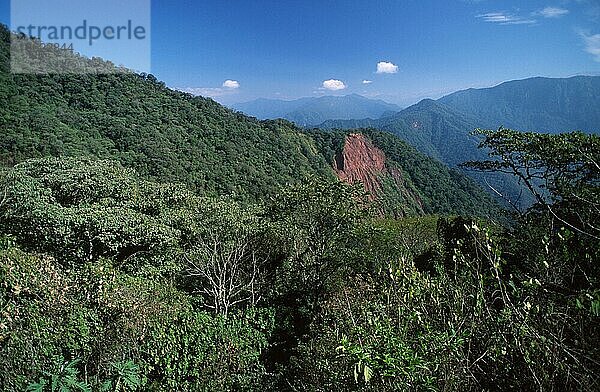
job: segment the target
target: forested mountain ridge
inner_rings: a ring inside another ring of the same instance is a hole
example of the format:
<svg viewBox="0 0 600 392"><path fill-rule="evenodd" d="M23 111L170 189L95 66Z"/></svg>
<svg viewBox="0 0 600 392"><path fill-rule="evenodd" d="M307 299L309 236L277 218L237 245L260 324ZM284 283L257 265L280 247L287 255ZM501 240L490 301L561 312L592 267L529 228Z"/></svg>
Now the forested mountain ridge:
<svg viewBox="0 0 600 392"><path fill-rule="evenodd" d="M290 101L266 99L258 99L253 101L232 105L234 109L239 110L248 115L257 117L261 119L269 119L284 118L300 126L315 126L327 120L332 119L377 118L401 110L399 106L380 100L369 99L357 94L352 94L344 96L326 96L315 98L304 98Z"/></svg>
<svg viewBox="0 0 600 392"><path fill-rule="evenodd" d="M283 185L298 183L310 177L334 179L333 160L323 155L315 143L314 134L305 132L286 120L260 121L228 109L211 100L171 90L152 76L123 73L100 75L41 75L11 74L8 67L9 33L4 28L1 55L2 94L6 103L0 110L0 122L3 132L0 136L0 161L10 166L26 159L48 156L89 156L116 160L126 167L134 169L145 178L165 182L182 182L201 194L210 195L235 195L239 198L256 201L268 197ZM464 195L438 204L426 203L426 212L482 213L492 204L481 196L481 190L470 186L464 191L459 177L449 182L438 182L440 168L398 140L399 146L410 155L417 155L415 169L423 168L428 184L434 184L441 193L470 195L483 202L474 206ZM395 213L420 213L410 206L390 205L386 210ZM403 175L409 179L414 168L406 168ZM397 193L396 186L390 186L386 193ZM420 187L418 193L427 193L426 187Z"/></svg>
<svg viewBox="0 0 600 392"><path fill-rule="evenodd" d="M470 133L477 128L477 120L436 101L426 99L391 116L375 120L367 119L363 120L327 121L319 126L323 129L348 129L368 127L385 131L396 136L426 155L439 160L455 170L459 164L472 160L486 159L487 151L478 148L481 138ZM490 185L507 196L513 201L527 205L531 200L520 196L520 190L514 178L493 173L484 174L472 172L467 172L470 176L491 193Z"/></svg>
<svg viewBox="0 0 600 392"><path fill-rule="evenodd" d="M366 127L387 131L405 141L422 153L440 160L450 167L455 168L468 161L485 159L487 155L487 150L478 148L482 138L472 133L475 129L483 127L484 122L472 115L463 113L441 102L429 99L425 99L393 115L375 120L370 119L356 120L339 120L327 121L320 125L320 129L348 129ZM532 200L527 193L523 193L515 178L497 173L483 173L467 172L473 178L483 187L493 194L498 191L513 202L522 206L527 206L531 204Z"/></svg>
<svg viewBox="0 0 600 392"><path fill-rule="evenodd" d="M151 76L132 74L82 75L23 75L9 73L9 33L3 27L0 51L3 105L0 109L0 125L3 130L0 141L0 160L6 164L13 164L33 157L69 155L87 155L115 159L150 179L183 182L195 189L208 194L220 194L243 193L254 198L270 193L279 185L309 175L329 176L326 164L313 148L309 137L298 132L292 124L281 122L261 122L234 112L209 99L189 95L171 90Z"/></svg>
<svg viewBox="0 0 600 392"><path fill-rule="evenodd" d="M592 133L600 133L600 76L576 76L568 78L548 78L538 77L506 82L494 87L459 91L441 98L437 101L478 119L478 127L496 129L501 126L528 131L555 133L575 130Z"/></svg>

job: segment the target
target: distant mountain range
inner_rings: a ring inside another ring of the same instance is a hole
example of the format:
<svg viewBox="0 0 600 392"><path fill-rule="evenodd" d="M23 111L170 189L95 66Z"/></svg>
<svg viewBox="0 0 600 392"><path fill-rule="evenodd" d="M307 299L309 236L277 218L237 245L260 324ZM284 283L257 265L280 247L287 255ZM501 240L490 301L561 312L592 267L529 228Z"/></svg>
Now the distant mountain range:
<svg viewBox="0 0 600 392"><path fill-rule="evenodd" d="M327 96L312 98L303 98L291 101L268 99L259 99L244 103L233 105L232 108L259 119L271 119L282 118L293 122L300 126L315 126L327 120L336 119L342 119L371 118L375 119L392 114L402 109L398 106L381 100L369 99L356 94L342 96Z"/></svg>
<svg viewBox="0 0 600 392"><path fill-rule="evenodd" d="M436 102L471 120L478 127L495 129L501 126L518 130L554 133L576 130L587 132L600 132L600 76L578 76L569 78L546 78L538 77L506 82L494 87L477 89L473 88L456 92L440 98ZM261 99L233 105L232 108L260 119L270 119L283 118L305 127L319 126L329 120L361 120L352 124L362 125L367 124L378 127L382 124L389 124L389 119L403 116L396 113L402 111L399 106L380 100L369 99L356 94L342 96L327 96L315 98L303 98L291 101L270 99ZM421 102L405 110L411 112L416 107L422 108Z"/></svg>
<svg viewBox="0 0 600 392"><path fill-rule="evenodd" d="M481 89L470 89L453 93L437 101L465 114L470 115L477 119L478 126L488 128L504 127L521 130L553 133L577 130L595 133L600 133L600 76L578 76L569 78L533 78L506 82L494 87Z"/></svg>
<svg viewBox="0 0 600 392"><path fill-rule="evenodd" d="M330 120L318 125L323 129L338 129L373 128L390 132L398 136L421 151L446 163L452 167L464 161L465 157L472 158L481 157L484 153L476 149L479 140L468 133L477 127L477 120L438 102L428 99L420 102L391 116L375 119L349 120Z"/></svg>
<svg viewBox="0 0 600 392"><path fill-rule="evenodd" d="M477 149L478 140L469 134L476 128L488 128L495 129L501 126L521 130L552 132L564 132L576 130L587 132L600 132L600 77L580 76L566 79L533 78L524 80L508 82L492 88L463 90L446 96L436 101L430 99L426 99L399 112L379 119L329 120L318 126L323 129L374 128L391 132L423 152L453 166L470 159L480 158L485 153Z"/></svg>
<svg viewBox="0 0 600 392"><path fill-rule="evenodd" d="M377 119L345 120L330 120L318 125L323 129L373 128L387 131L403 139L423 153L436 158L453 167L465 161L482 159L486 157L486 152L478 148L479 140L470 133L477 128L488 128L495 129L501 126L521 130L541 131L554 133L578 130L589 132L600 132L600 77L589 77L579 76L565 79L534 78L504 83L495 87L484 89L471 89L457 92L436 100L426 99L393 115ZM519 197L520 189L512 178L501 176L481 175L476 173L472 176L485 186L490 185L508 195L514 200Z"/></svg>

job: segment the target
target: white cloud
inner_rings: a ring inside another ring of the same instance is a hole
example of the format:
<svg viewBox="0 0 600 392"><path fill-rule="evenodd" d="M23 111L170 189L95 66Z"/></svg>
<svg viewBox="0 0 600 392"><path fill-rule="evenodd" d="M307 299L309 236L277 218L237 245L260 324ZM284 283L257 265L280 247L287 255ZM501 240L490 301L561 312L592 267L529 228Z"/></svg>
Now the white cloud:
<svg viewBox="0 0 600 392"><path fill-rule="evenodd" d="M342 81L334 79L329 79L331 80L327 80L322 83L323 88L328 90L335 91L342 90L346 88L346 86Z"/></svg>
<svg viewBox="0 0 600 392"><path fill-rule="evenodd" d="M548 6L534 14L541 16L545 18L559 18L569 13L569 10L562 8L558 7L554 7Z"/></svg>
<svg viewBox="0 0 600 392"><path fill-rule="evenodd" d="M593 55L595 61L600 62L600 34L589 34L581 31L580 35L584 41L585 47L585 51Z"/></svg>
<svg viewBox="0 0 600 392"><path fill-rule="evenodd" d="M398 66L390 62L389 62L382 61L377 63L377 73L380 74L385 73L389 74L393 74L398 72Z"/></svg>
<svg viewBox="0 0 600 392"><path fill-rule="evenodd" d="M228 80L230 79L224 81L221 87L191 87L175 88L176 90L184 92L191 94L195 96L200 96L212 98L217 98L237 93L236 90L240 88L240 83L235 80Z"/></svg>
<svg viewBox="0 0 600 392"><path fill-rule="evenodd" d="M235 80L225 80L223 83L222 87L232 89L238 89L240 86L239 82Z"/></svg>
<svg viewBox="0 0 600 392"><path fill-rule="evenodd" d="M532 24L536 23L536 20L523 18L519 16L514 15L503 12L492 12L488 13L476 15L476 17L490 23L494 23L502 25L511 25Z"/></svg>
<svg viewBox="0 0 600 392"><path fill-rule="evenodd" d="M368 85L366 84L370 84L373 82L370 80L364 80L363 79L362 84Z"/></svg>

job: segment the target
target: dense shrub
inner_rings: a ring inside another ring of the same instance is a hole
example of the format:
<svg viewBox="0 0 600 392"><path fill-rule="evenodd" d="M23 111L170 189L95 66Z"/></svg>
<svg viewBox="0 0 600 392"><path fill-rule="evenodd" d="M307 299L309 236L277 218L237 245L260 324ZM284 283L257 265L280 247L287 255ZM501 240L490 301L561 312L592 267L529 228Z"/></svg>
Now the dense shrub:
<svg viewBox="0 0 600 392"><path fill-rule="evenodd" d="M487 141L502 159L471 165L481 170L520 169L523 163L547 170L549 187L534 180L528 186L535 192L541 188L536 206L515 216L511 227L468 217L427 217L398 220L380 219L360 188L317 178L283 189L262 204L242 204L227 198L202 198L180 186L147 182L115 163L85 159L44 159L25 162L0 175L2 194L0 208L0 389L9 391L50 389L123 391L144 390L224 391L241 390L387 391L412 390L597 390L599 385L600 310L598 216L598 138L577 134L541 140L538 136L501 131L489 134ZM123 257L123 249L139 247L140 255ZM568 152L569 159L555 158L556 151Z"/></svg>

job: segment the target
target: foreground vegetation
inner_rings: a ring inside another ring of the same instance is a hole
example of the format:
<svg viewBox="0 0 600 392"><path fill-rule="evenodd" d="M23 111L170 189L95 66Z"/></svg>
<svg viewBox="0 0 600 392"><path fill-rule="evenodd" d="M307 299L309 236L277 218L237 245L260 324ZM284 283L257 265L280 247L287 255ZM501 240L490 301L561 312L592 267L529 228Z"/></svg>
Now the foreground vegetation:
<svg viewBox="0 0 600 392"><path fill-rule="evenodd" d="M64 391L204 390L208 391L249 390L384 391L415 390L597 390L600 386L600 306L599 265L600 142L598 137L575 133L555 136L500 131L484 133L485 143L499 159L469 165L476 170L514 172L535 193L538 203L527 211L516 214L513 226L505 228L488 221L432 216L390 220L378 218L360 188L317 177L282 189L265 201L244 204L228 198L203 197L183 186L146 181L114 161L80 158L44 158L25 161L0 175L0 386L1 390Z"/></svg>

